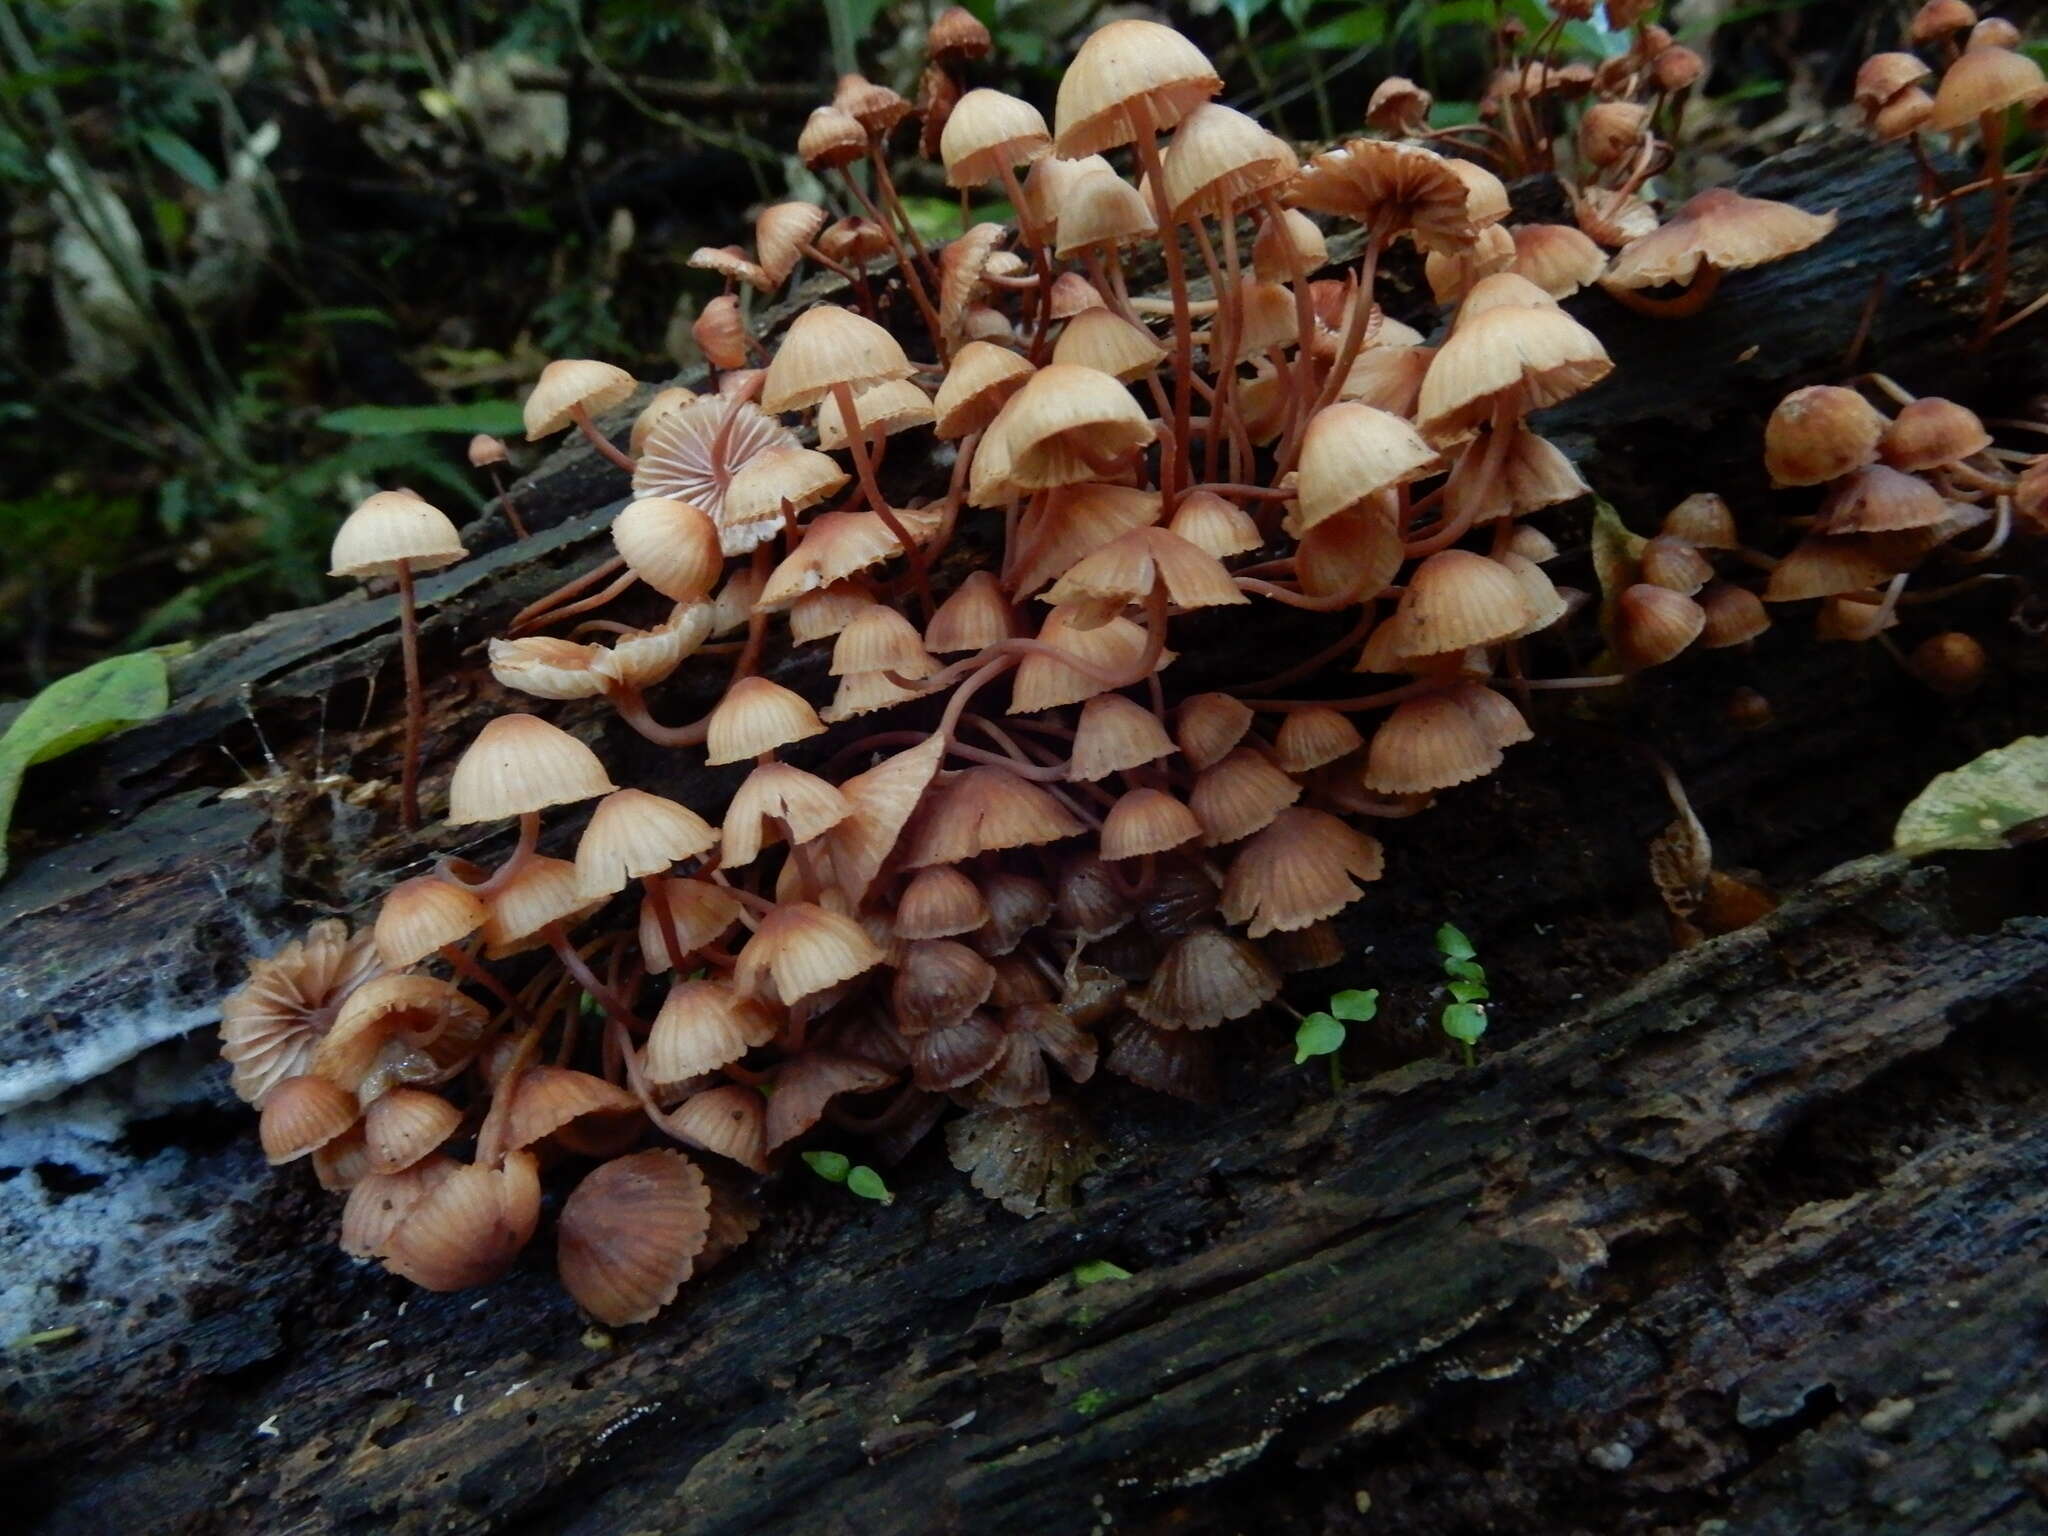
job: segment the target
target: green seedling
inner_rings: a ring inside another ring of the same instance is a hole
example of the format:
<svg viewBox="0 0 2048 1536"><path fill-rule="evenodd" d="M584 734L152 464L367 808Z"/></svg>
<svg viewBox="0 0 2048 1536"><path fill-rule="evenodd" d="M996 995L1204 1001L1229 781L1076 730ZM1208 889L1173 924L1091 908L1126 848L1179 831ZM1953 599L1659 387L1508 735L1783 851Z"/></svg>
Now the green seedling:
<svg viewBox="0 0 2048 1536"><path fill-rule="evenodd" d="M1445 923L1437 930L1436 943L1447 979L1445 989L1451 999L1441 1010L1440 1024L1445 1034L1460 1043L1467 1066L1476 1064L1474 1045L1486 1031L1489 1022L1483 1003L1491 997L1484 969L1478 962L1476 949L1469 938L1453 924Z"/></svg>
<svg viewBox="0 0 2048 1536"><path fill-rule="evenodd" d="M1343 1080L1337 1054L1347 1039L1347 1022L1366 1022L1376 1017L1379 996L1378 989L1351 989L1332 994L1327 1010L1309 1014L1301 1020L1296 1033L1296 1065L1318 1056L1327 1057L1333 1090L1341 1089Z"/></svg>
<svg viewBox="0 0 2048 1536"><path fill-rule="evenodd" d="M801 1154L804 1162L812 1171L827 1182L844 1185L853 1195L885 1205L893 1203L894 1196L878 1172L868 1166L854 1164L843 1154L832 1151L812 1151Z"/></svg>

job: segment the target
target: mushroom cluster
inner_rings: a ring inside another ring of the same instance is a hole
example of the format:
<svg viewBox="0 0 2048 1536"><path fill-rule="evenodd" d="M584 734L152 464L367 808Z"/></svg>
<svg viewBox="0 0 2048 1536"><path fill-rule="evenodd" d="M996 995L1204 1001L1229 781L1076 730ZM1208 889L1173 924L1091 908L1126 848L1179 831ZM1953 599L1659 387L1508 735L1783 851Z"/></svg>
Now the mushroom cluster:
<svg viewBox="0 0 2048 1536"><path fill-rule="evenodd" d="M979 1190L1024 1213L1062 1204L1100 1150L1071 1090L1099 1071L1196 1102L1219 1096L1218 1040L1280 1000L1283 977L1343 958L1333 920L1383 874L1374 825L1497 770L1540 690L1611 685L1761 619L1761 605L1707 563L1736 534L1708 507L1644 550L1613 606L1612 665L1585 677L1539 676L1537 637L1582 605L1544 572L1557 549L1525 518L1588 492L1534 413L1598 385L1613 366L1597 337L1557 302L1605 266L1576 230L1510 227L1507 191L1486 167L1420 141L1412 86L1384 127L1308 158L1217 97L1222 81L1188 39L1151 21L1116 20L1086 40L1061 83L1051 126L1031 104L968 82L988 35L962 10L937 21L919 105L854 76L806 124L798 152L815 171L839 174L854 212L788 202L761 214L752 246L697 253L729 286L697 326L716 385L654 394L620 449L597 423L634 381L588 359L551 363L527 403L530 438L577 427L631 473L633 498L611 525L616 555L526 609L488 648L492 676L531 701L595 701L674 764L626 788L583 739L527 711L490 720L447 784L446 822L517 832L495 869L449 857L387 894L369 947L334 935L268 962L228 1009L227 1049L273 1162L310 1156L324 1184L348 1191L343 1246L431 1288L475 1285L507 1267L538 1226L543 1171L587 1168L559 1216L558 1263L571 1294L605 1322L642 1321L753 1227L734 1175L766 1173L822 1125L894 1161L936 1129ZM929 248L889 179L890 139L910 120L964 201L995 186L1017 212ZM1380 309L1374 275L1397 242L1422 253L1450 310L1433 341ZM853 305L810 302L770 347L752 334L741 292L779 293L804 262L844 273ZM1232 638L1258 604L1322 633L1266 675ZM665 724L653 695L681 670L723 682L701 719ZM937 499L891 496L895 441L951 475ZM831 697L807 698L778 656L828 652ZM661 793L732 765L723 805ZM1297 685L1344 667L1365 678L1334 697L1297 697ZM1133 295L1133 263L1163 261L1165 298ZM1649 68L1676 51L1643 26L1635 57ZM1713 270L1746 264L1727 243L1702 258ZM1551 84L1514 98L1523 124ZM1936 473L1971 475L1967 448Z"/></svg>
<svg viewBox="0 0 2048 1536"><path fill-rule="evenodd" d="M2037 60L2021 49L2021 31L2005 18L1980 17L1965 0L1926 0L1909 22L1901 50L1876 53L1862 62L1854 82L1854 102L1870 134L1881 143L1902 143L1919 167L1923 199L1947 216L1953 241L1952 269L1958 279L1980 269L1984 275L1980 344L2039 309L2038 301L2008 316L2003 312L2011 265L2012 206L2029 177L2012 175L2007 166L2011 119L2017 117L2037 132L2048 127L2048 83ZM1974 177L1952 186L1928 158L1922 134L1944 136L1954 145L1974 133L1982 159ZM1991 222L1981 237L1973 237L1963 220L1962 201L1973 194L1989 194Z"/></svg>

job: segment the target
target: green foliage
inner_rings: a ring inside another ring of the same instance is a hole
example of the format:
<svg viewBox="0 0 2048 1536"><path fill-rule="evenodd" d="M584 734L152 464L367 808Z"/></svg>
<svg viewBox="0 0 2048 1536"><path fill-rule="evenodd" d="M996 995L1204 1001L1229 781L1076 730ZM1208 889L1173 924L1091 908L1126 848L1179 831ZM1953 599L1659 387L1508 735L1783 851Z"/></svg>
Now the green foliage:
<svg viewBox="0 0 2048 1536"><path fill-rule="evenodd" d="M1327 1057L1332 1091L1342 1088L1342 1077L1338 1055L1347 1038L1346 1024L1371 1021L1377 1015L1379 995L1378 989L1347 989L1333 994L1326 1010L1309 1014L1301 1020L1295 1035L1296 1065L1304 1064L1315 1056Z"/></svg>
<svg viewBox="0 0 2048 1536"><path fill-rule="evenodd" d="M0 876L7 868L4 838L26 769L75 750L116 731L160 715L169 703L168 676L165 658L154 650L108 658L53 683L28 702L0 739Z"/></svg>
<svg viewBox="0 0 2048 1536"><path fill-rule="evenodd" d="M1948 850L1990 850L2010 847L2048 817L2048 737L2028 736L1988 752L1957 769L1939 775L1906 807L1895 828L1894 846L1903 853L1919 855Z"/></svg>
<svg viewBox="0 0 2048 1536"><path fill-rule="evenodd" d="M382 437L432 433L509 435L523 429L521 405L508 401L481 401L473 403L402 407L362 405L328 413L319 418L318 425L327 430L355 437Z"/></svg>
<svg viewBox="0 0 2048 1536"><path fill-rule="evenodd" d="M1468 1067L1475 1062L1473 1047L1486 1030L1488 1022L1483 1003L1490 998L1485 971L1478 961L1476 947L1462 930L1447 921L1436 932L1435 941L1447 980L1444 988L1452 1000L1441 1009L1440 1025L1446 1035L1461 1044Z"/></svg>
<svg viewBox="0 0 2048 1536"><path fill-rule="evenodd" d="M1087 1287L1101 1283L1128 1280L1132 1278L1131 1272L1110 1261L1097 1259L1084 1261L1073 1268L1072 1275L1078 1286Z"/></svg>
<svg viewBox="0 0 2048 1536"><path fill-rule="evenodd" d="M844 1154L833 1151L808 1151L801 1154L803 1162L816 1174L829 1182L845 1183L853 1165Z"/></svg>
<svg viewBox="0 0 2048 1536"><path fill-rule="evenodd" d="M846 1155L833 1151L809 1151L801 1154L803 1162L818 1176L830 1183L843 1184L853 1195L887 1205L893 1203L894 1196L878 1173L870 1166L853 1164Z"/></svg>

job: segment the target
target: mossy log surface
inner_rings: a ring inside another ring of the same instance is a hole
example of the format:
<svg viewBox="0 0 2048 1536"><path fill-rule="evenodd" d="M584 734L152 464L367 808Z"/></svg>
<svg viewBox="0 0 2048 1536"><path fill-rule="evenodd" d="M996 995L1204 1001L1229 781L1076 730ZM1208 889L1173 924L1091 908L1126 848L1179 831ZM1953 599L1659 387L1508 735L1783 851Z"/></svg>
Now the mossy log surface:
<svg viewBox="0 0 2048 1536"><path fill-rule="evenodd" d="M1109 1152L1074 1211L1022 1221L979 1199L931 1148L891 1174L892 1207L784 1175L761 1238L653 1325L595 1339L553 1283L545 1243L509 1280L478 1295L426 1296L332 1249L333 1199L263 1166L202 1029L250 956L314 914L354 914L433 853L494 842L395 835L395 602L356 594L213 643L178 665L169 715L30 776L0 928L0 1325L59 1336L15 1347L0 1408L0 1445L33 1526L54 1531L742 1531L1417 1530L2031 1532L2048 1522L2048 1405L2040 1321L2048 1301L2048 1052L2039 1029L2048 964L2039 849L1916 872L1863 853L1927 776L2048 720L2035 612L1996 591L1966 596L1951 617L1993 649L1993 683L1963 705L1931 704L1876 648L1815 645L1805 621L1648 681L1601 727L1557 713L1501 774L1388 831L1390 875L1353 913L1354 985L1381 985L1391 1006L1348 1052L1349 1088L1285 1064L1278 1024L1247 1030L1221 1110L1158 1104L1106 1086L1091 1103ZM1759 422L1786 386L1839 377L1846 340L1870 316L1864 363L2006 414L2042 384L2038 324L1963 355L1973 296L1942 273L1943 243L1913 216L1905 157L1824 141L1759 166L1748 189L1844 213L1839 233L1804 260L1734 278L1698 320L1656 326L1594 295L1573 302L1617 358L1617 377L1549 421L1635 527L1698 488L1760 508ZM456 753L505 698L482 667L481 644L513 611L603 553L620 477L591 453L566 449L515 489L535 535L515 547L487 519L469 561L425 582L430 816ZM1670 961L1642 850L1670 812L1616 733L1653 742L1678 764L1724 859L1801 892L1767 922ZM1430 1054L1431 930L1452 917L1479 938L1499 1002L1482 1065L1464 1071ZM552 710L634 781L714 808L736 777L674 762L587 709ZM1327 622L1280 615L1249 664L1241 643L1184 664L1225 685L1328 638ZM1765 691L1780 723L1761 735L1728 729L1718 703L1737 684ZM2048 204L2027 202L2019 294L2048 278ZM709 671L671 685L657 711L688 719L717 687ZM1072 1268L1108 1258L1135 1277L1082 1289ZM903 456L890 467L907 492L944 469ZM1585 529L1578 511L1551 525L1569 560ZM822 657L781 658L785 676L821 678Z"/></svg>

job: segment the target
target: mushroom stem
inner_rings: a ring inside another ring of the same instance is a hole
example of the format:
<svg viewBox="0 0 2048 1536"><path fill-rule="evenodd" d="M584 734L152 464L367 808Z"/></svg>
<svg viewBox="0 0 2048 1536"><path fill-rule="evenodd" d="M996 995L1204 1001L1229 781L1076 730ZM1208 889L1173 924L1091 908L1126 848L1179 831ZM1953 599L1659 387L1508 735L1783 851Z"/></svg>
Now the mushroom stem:
<svg viewBox="0 0 2048 1536"><path fill-rule="evenodd" d="M1516 420L1504 405L1496 409L1475 481L1458 512L1443 521L1430 534L1404 543L1404 557L1411 558L1432 554L1453 544L1469 530L1499 478L1506 461L1508 442L1516 428Z"/></svg>
<svg viewBox="0 0 2048 1536"><path fill-rule="evenodd" d="M708 737L710 714L682 726L663 726L648 713L644 696L637 687L621 686L606 694L622 720L645 739L665 747L692 747L702 745Z"/></svg>
<svg viewBox="0 0 2048 1536"><path fill-rule="evenodd" d="M917 268L911 261L900 240L892 222L879 212L853 173L851 165L839 167L843 180L867 215L884 232L909 291L926 324L935 349L943 359L945 353L943 332L937 311L933 307Z"/></svg>
<svg viewBox="0 0 2048 1536"><path fill-rule="evenodd" d="M569 939L559 919L544 926L542 933L564 968L599 1005L613 1022L632 1033L644 1033L646 1028L603 981L591 970Z"/></svg>
<svg viewBox="0 0 2048 1536"><path fill-rule="evenodd" d="M539 812L522 813L519 819L519 836L512 853L498 869L483 881L473 881L465 878L446 857L438 861L435 873L438 878L461 887L479 899L487 901L506 886L536 853L540 826Z"/></svg>
<svg viewBox="0 0 2048 1536"><path fill-rule="evenodd" d="M571 417L583 435L598 452L630 475L637 471L637 461L616 447L594 424L586 407L579 403L570 408Z"/></svg>
<svg viewBox="0 0 2048 1536"><path fill-rule="evenodd" d="M2004 167L2005 126L2003 112L1988 112L1979 117L1992 201L1991 251L1982 321L1971 346L1980 350L1994 338L2009 276L2011 236L2011 193Z"/></svg>
<svg viewBox="0 0 2048 1536"><path fill-rule="evenodd" d="M1698 313L1714 295L1720 283L1721 270L1710 262L1703 261L1686 289L1678 295L1667 299L1649 297L1638 290L1603 284L1603 290L1623 306L1650 317L1668 319L1686 318Z"/></svg>
<svg viewBox="0 0 2048 1536"><path fill-rule="evenodd" d="M625 593L638 579L637 574L628 570L619 575L601 590L547 611L541 617L540 622L553 623L572 616L604 606ZM515 625L509 633L514 637L540 626L537 622L522 628Z"/></svg>
<svg viewBox="0 0 2048 1536"><path fill-rule="evenodd" d="M550 615L555 606L624 569L625 563L622 557L614 556L566 582L560 587L529 604L514 615L508 627L508 633L515 635L525 628Z"/></svg>
<svg viewBox="0 0 2048 1536"><path fill-rule="evenodd" d="M457 974L488 991L502 1003L513 1020L523 1026L530 1022L527 1012L516 996L458 945L449 944L441 947L439 953Z"/></svg>
<svg viewBox="0 0 2048 1536"><path fill-rule="evenodd" d="M657 874L642 877L642 883L649 903L655 912L664 947L672 968L679 980L687 971L686 954L681 945L672 907L666 890L664 876Z"/></svg>
<svg viewBox="0 0 2048 1536"><path fill-rule="evenodd" d="M1141 99L1130 106L1136 158L1148 179L1173 302L1173 324L1175 391L1175 428L1172 441L1161 467L1162 519L1170 518L1178 503L1179 487L1188 479L1189 423L1192 395L1192 328L1184 257L1166 196L1164 171L1156 140L1151 110Z"/></svg>
<svg viewBox="0 0 2048 1536"><path fill-rule="evenodd" d="M523 540L528 534L510 492L497 465L493 463L490 467L490 475L499 505L515 538Z"/></svg>
<svg viewBox="0 0 2048 1536"><path fill-rule="evenodd" d="M1262 690L1287 686L1313 675L1327 664L1338 659L1363 643L1369 633L1375 618L1375 605L1369 602L1362 606L1357 622L1341 638L1322 650L1283 671L1239 686L1231 691Z"/></svg>
<svg viewBox="0 0 2048 1536"><path fill-rule="evenodd" d="M1242 703L1256 711L1274 713L1289 713L1312 709L1329 709L1344 713L1354 713L1379 708L1442 689L1448 684L1443 676L1431 676L1374 694L1339 700L1313 699L1241 699Z"/></svg>
<svg viewBox="0 0 2048 1536"><path fill-rule="evenodd" d="M906 556L926 617L930 617L934 606L929 584L924 551L910 535L885 500L878 486L851 388L844 382L833 384L832 393L838 405L847 437L847 441L865 497L878 517L900 544Z"/></svg>
<svg viewBox="0 0 2048 1536"><path fill-rule="evenodd" d="M1037 305L1029 359L1035 366L1043 363L1049 339L1052 276L1047 242L1030 210L1028 201L1014 169L1005 159L999 163L1000 179L1016 213L1020 232L1032 250L1037 288Z"/></svg>
<svg viewBox="0 0 2048 1536"><path fill-rule="evenodd" d="M908 238L922 273L927 279L936 279L930 255L897 192L878 139L872 133L869 138L868 157L875 173L877 188L883 203L900 222L904 235Z"/></svg>
<svg viewBox="0 0 2048 1536"><path fill-rule="evenodd" d="M400 608L402 665L406 691L406 704L401 781L401 819L406 831L416 831L420 824L417 784L420 749L424 731L424 701L418 653L418 629L413 575L410 561L401 559L395 565Z"/></svg>

